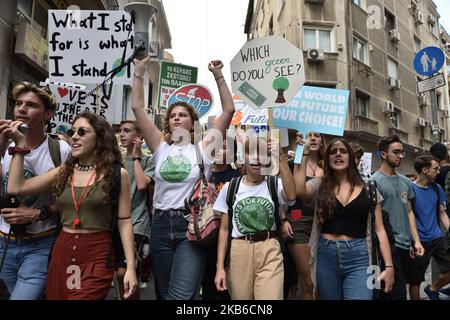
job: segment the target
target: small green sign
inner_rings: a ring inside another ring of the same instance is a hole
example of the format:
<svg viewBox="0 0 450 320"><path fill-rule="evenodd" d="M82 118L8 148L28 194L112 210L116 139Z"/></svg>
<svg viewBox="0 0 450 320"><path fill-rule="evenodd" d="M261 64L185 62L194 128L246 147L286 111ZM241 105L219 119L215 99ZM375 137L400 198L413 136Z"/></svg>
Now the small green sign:
<svg viewBox="0 0 450 320"><path fill-rule="evenodd" d="M265 96L264 96L246 81L244 81L239 88L239 91L248 98L255 104L259 107L267 100Z"/></svg>
<svg viewBox="0 0 450 320"><path fill-rule="evenodd" d="M167 102L174 91L179 88L187 84L197 83L197 79L198 69L195 67L179 64L174 63L166 61L162 61L161 65L159 82L159 86L158 109L167 109Z"/></svg>

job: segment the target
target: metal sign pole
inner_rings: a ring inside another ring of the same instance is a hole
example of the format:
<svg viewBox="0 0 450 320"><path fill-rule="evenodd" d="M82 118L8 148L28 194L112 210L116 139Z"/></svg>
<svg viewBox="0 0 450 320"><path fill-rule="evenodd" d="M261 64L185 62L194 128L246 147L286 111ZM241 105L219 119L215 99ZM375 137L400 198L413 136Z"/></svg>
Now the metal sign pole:
<svg viewBox="0 0 450 320"><path fill-rule="evenodd" d="M437 143L440 142L439 130L437 114L437 97L436 90L434 89L430 91L430 95L432 120L432 127L433 143Z"/></svg>

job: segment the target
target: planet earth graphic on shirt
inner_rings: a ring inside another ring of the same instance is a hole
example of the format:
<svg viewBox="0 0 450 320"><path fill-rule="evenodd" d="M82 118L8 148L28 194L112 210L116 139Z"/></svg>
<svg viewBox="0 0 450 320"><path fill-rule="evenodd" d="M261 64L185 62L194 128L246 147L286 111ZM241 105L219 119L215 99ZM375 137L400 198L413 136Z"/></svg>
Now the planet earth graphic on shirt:
<svg viewBox="0 0 450 320"><path fill-rule="evenodd" d="M160 175L165 181L173 183L177 183L185 181L189 175L192 167L190 162L187 158L182 155L176 156L168 156L166 160L162 164L160 170Z"/></svg>
<svg viewBox="0 0 450 320"><path fill-rule="evenodd" d="M257 197L251 196L238 201L234 209L234 215L238 231L242 234L249 234L267 230L271 230L274 223L274 214L273 216L274 207L272 203L267 199L263 197Z"/></svg>

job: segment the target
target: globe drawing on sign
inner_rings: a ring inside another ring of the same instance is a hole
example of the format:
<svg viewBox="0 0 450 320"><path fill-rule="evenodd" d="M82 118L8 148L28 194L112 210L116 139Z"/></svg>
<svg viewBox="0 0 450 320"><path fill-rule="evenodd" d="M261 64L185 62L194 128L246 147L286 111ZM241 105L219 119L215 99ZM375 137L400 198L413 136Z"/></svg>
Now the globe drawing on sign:
<svg viewBox="0 0 450 320"><path fill-rule="evenodd" d="M273 89L277 91L278 91L278 95L275 101L275 103L285 103L286 101L284 96L284 92L289 88L289 81L287 78L283 77L278 77L280 78L276 78L273 82Z"/></svg>
<svg viewBox="0 0 450 320"><path fill-rule="evenodd" d="M62 125L62 124L57 126L55 131L57 135L58 134L67 134L68 128L66 125Z"/></svg>
<svg viewBox="0 0 450 320"><path fill-rule="evenodd" d="M126 68L128 67L124 66L116 75L117 77L121 77L124 76L125 73L127 69ZM122 59L118 58L120 59L115 60L115 61L112 66L113 68L114 69L120 66L122 61Z"/></svg>
<svg viewBox="0 0 450 320"><path fill-rule="evenodd" d="M260 197L249 197L239 201L235 208L236 223L240 232L244 234L253 233L266 230L270 230L274 223L273 209L273 205L266 198Z"/></svg>
<svg viewBox="0 0 450 320"><path fill-rule="evenodd" d="M191 164L188 159L181 155L176 156L168 156L166 160L162 164L160 170L160 174L163 179L169 182L173 183L182 182L189 176L191 169Z"/></svg>

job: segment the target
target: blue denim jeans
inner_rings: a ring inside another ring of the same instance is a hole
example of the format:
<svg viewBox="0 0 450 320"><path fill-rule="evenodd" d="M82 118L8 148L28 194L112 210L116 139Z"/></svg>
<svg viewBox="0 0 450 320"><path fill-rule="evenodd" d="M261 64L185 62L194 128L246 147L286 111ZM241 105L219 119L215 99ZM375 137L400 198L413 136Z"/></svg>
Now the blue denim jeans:
<svg viewBox="0 0 450 320"><path fill-rule="evenodd" d="M317 283L320 299L327 300L372 300L373 296L373 290L368 288L367 281L370 275L367 271L369 264L369 260L368 249L366 239L358 239L343 241L333 241L320 237L317 254Z"/></svg>
<svg viewBox="0 0 450 320"><path fill-rule="evenodd" d="M187 216L187 212L182 210L172 210L168 211L154 210L153 219L151 229L151 253L154 271L157 299L168 300L187 300L198 299L204 269L206 261L207 249L196 245L186 239L186 234L188 223Z"/></svg>
<svg viewBox="0 0 450 320"><path fill-rule="evenodd" d="M11 300L35 300L40 299L46 286L48 263L49 255L56 238L54 235L30 240L18 241L11 239L8 246L3 268L0 274L0 277L8 288ZM6 237L0 237L0 258L5 248Z"/></svg>

